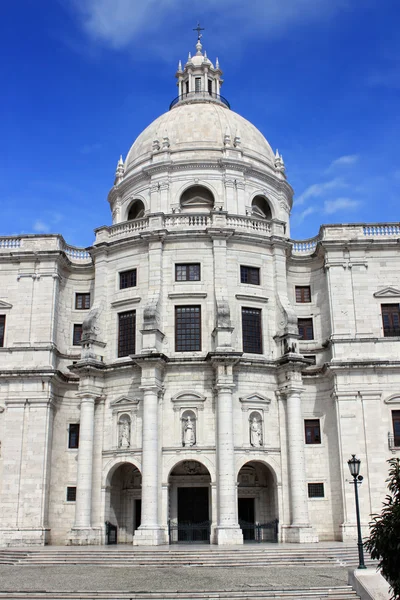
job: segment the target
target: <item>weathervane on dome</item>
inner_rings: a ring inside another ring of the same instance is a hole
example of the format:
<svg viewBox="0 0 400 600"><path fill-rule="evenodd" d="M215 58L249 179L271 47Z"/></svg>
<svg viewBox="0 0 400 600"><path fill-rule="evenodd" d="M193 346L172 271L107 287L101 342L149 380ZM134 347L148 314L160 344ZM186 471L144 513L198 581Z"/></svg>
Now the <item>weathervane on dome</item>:
<svg viewBox="0 0 400 600"><path fill-rule="evenodd" d="M202 36L201 31L203 31L206 29L200 27L200 23L198 21L196 29L195 27L194 29L193 27L193 31L197 31L198 35L198 43L201 40Z"/></svg>

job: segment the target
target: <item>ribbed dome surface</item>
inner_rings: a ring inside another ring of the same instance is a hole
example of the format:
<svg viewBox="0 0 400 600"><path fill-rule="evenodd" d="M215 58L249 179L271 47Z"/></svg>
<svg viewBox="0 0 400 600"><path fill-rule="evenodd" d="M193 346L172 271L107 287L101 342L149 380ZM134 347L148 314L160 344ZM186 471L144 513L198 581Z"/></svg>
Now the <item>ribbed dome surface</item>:
<svg viewBox="0 0 400 600"><path fill-rule="evenodd" d="M198 150L209 148L220 150L224 147L224 140L226 133L230 133L232 145L236 135L240 137L240 149L246 154L251 154L255 158L274 163L274 154L268 142L257 128L238 114L216 103L203 103L183 104L162 115L148 126L138 137L130 149L125 164L125 170L127 171L153 151L153 141L158 139L161 144L164 136L168 136L171 151L182 150Z"/></svg>

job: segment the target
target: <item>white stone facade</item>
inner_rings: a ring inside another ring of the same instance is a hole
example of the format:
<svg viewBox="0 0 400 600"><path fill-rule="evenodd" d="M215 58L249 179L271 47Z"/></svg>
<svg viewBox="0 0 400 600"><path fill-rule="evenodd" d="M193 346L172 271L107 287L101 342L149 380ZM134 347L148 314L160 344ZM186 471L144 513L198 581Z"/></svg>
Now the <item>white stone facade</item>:
<svg viewBox="0 0 400 600"><path fill-rule="evenodd" d="M94 246L86 250L68 247L60 235L34 235L0 238L0 318L5 325L0 350L0 544L12 546L50 544L104 544L106 537L105 521L118 526L118 541L141 545L169 543L168 522L210 521L210 542L225 545L244 542L239 520L259 523L277 521L280 541L340 540L355 537L354 493L346 462L355 453L362 461L363 484L360 491L362 523L367 525L371 513L378 511L385 493L386 460L400 450L393 440L393 411L400 411L399 337L384 334L381 305L400 303L399 225L324 225L316 239L298 243L290 239L289 220L293 192L287 181L283 161L254 126L230 110L220 95L221 71L204 56L199 42L196 55L177 73L180 95L175 105L140 134L125 159L118 164L115 183L109 195L114 225L97 229ZM195 307L201 317L197 330L198 350L177 350L176 307ZM134 352L118 357L121 338L120 314L135 311ZM313 340L299 340L298 319L313 319ZM305 420L319 420L320 439L306 444ZM199 265L195 278L176 281L176 265ZM243 331L242 308L251 310L262 330ZM135 270L135 284L121 289L120 272ZM243 345L243 334L258 339L258 351L248 352ZM296 286L309 287L310 301L296 302ZM309 497L308 484L323 484L323 497ZM71 448L71 424L79 424L79 445ZM82 344L73 346L74 325L83 325ZM90 294L90 307L77 307L77 294ZM255 280L244 282L241 267L251 267ZM303 357L315 356L315 365Z"/></svg>

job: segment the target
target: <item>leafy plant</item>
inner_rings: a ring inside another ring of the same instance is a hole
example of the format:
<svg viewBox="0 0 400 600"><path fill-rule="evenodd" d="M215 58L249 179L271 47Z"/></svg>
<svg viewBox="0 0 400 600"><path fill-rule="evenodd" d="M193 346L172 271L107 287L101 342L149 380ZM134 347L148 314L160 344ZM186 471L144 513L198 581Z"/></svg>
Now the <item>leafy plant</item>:
<svg viewBox="0 0 400 600"><path fill-rule="evenodd" d="M371 557L379 561L378 565L382 574L386 579L391 587L393 593L391 600L400 600L400 458L393 458L388 460L389 468L389 477L387 481L390 494L386 496L381 513L378 515L373 515L373 519L370 525L370 535L364 544Z"/></svg>

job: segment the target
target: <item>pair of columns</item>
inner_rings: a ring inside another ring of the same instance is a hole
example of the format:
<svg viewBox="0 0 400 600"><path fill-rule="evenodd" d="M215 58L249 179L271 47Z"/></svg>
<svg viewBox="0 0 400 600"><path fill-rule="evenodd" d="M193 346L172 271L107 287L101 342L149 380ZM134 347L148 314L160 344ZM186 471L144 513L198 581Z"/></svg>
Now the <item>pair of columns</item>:
<svg viewBox="0 0 400 600"><path fill-rule="evenodd" d="M237 504L237 491L233 427L233 368L235 360L213 360L216 373L217 405L217 429L216 444L218 471L217 482L217 517L216 542L221 545L243 544L243 536L238 523ZM165 529L160 526L159 462L158 421L159 410L158 405L160 390L160 361L157 361L155 373L149 372L149 361L142 370L143 412L142 454L142 522L134 537L134 545L159 545L167 542ZM291 510L291 526L286 528L285 541L306 542L318 541L309 523L307 489L304 453L304 429L301 406L301 386L287 385L280 389L281 396L285 398L287 403L287 429ZM73 530L80 543L99 543L98 535L91 525L93 454L95 395L83 394L81 398L81 410L75 524Z"/></svg>

